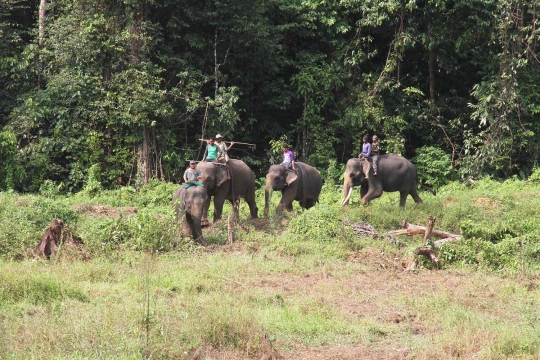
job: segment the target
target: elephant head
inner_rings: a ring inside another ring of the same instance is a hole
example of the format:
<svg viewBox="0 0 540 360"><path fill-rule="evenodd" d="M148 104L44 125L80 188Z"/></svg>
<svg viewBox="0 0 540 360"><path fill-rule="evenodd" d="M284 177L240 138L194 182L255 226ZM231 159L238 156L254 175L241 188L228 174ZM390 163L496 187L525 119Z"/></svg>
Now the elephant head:
<svg viewBox="0 0 540 360"><path fill-rule="evenodd" d="M204 238L202 232L201 220L203 215L204 205L207 199L206 189L204 187L194 186L187 189L182 185L175 193L173 196L173 206L176 212L177 219L182 222L182 232L184 236L193 236L193 239L198 242L204 245Z"/></svg>
<svg viewBox="0 0 540 360"><path fill-rule="evenodd" d="M354 186L366 184L368 180L365 175L367 172L369 175L370 167L370 163L366 160L361 160L357 158L352 158L347 162L346 169L344 174L343 193L343 199L340 205L347 205L349 201Z"/></svg>
<svg viewBox="0 0 540 360"><path fill-rule="evenodd" d="M282 190L291 184L297 179L297 175L293 172L287 170L284 166L278 165L272 165L269 170L268 174L266 176L265 199L265 204L264 213L266 217L268 215L270 195L270 190Z"/></svg>
<svg viewBox="0 0 540 360"><path fill-rule="evenodd" d="M223 184L227 179L227 171L224 165L214 165L214 163L204 162L198 162L197 168L201 173L201 177L200 182L202 182L210 195L213 191L213 190Z"/></svg>

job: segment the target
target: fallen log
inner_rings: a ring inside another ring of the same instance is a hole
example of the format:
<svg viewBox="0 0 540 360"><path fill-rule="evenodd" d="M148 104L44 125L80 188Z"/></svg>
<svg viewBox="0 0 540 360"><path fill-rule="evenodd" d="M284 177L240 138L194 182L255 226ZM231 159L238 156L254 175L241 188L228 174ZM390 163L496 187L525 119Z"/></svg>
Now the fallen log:
<svg viewBox="0 0 540 360"><path fill-rule="evenodd" d="M458 238L452 237L448 237L450 238L446 238L434 241L433 243L435 248L439 248L442 245L446 243L454 243L454 244L458 243L460 239Z"/></svg>
<svg viewBox="0 0 540 360"><path fill-rule="evenodd" d="M403 235L412 236L421 234L425 235L427 227L411 224L405 220L403 224L403 229L390 231L389 234L396 236ZM448 232L432 229L431 235L440 238L454 238L458 240L462 239L462 235L454 234Z"/></svg>
<svg viewBox="0 0 540 360"><path fill-rule="evenodd" d="M439 263L439 259L436 256L432 251L432 247L430 246L422 246L424 247L419 247L414 250L414 254L417 255L422 255L430 258L433 264L434 265L438 267Z"/></svg>

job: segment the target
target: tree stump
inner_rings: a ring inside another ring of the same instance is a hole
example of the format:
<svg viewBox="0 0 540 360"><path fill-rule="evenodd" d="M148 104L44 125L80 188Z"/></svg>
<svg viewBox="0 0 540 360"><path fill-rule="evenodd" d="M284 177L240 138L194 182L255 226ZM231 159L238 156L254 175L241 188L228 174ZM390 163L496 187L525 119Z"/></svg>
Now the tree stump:
<svg viewBox="0 0 540 360"><path fill-rule="evenodd" d="M235 220L234 222L235 217L233 214L229 214L227 224L227 242L228 244L232 244L234 242L235 232Z"/></svg>
<svg viewBox="0 0 540 360"><path fill-rule="evenodd" d="M82 241L81 239L70 234L65 224L61 221L57 219L53 219L50 226L45 231L40 242L36 247L34 251L36 255L50 259L50 257L56 254L61 246L65 244L69 244L79 250Z"/></svg>
<svg viewBox="0 0 540 360"><path fill-rule="evenodd" d="M422 245L425 245L427 241L431 238L431 236L434 226L435 221L435 217L433 216L429 216L428 219L428 225L427 223L426 229L423 240Z"/></svg>

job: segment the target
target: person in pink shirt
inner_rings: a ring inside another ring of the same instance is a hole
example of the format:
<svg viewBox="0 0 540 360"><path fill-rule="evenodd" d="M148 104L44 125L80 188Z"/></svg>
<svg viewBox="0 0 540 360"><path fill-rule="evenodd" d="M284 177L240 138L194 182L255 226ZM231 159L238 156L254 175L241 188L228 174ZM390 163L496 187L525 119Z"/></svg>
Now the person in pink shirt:
<svg viewBox="0 0 540 360"><path fill-rule="evenodd" d="M294 153L289 149L288 145L284 145L283 148L282 161L281 165L286 167L288 169L292 168L293 171L295 171Z"/></svg>

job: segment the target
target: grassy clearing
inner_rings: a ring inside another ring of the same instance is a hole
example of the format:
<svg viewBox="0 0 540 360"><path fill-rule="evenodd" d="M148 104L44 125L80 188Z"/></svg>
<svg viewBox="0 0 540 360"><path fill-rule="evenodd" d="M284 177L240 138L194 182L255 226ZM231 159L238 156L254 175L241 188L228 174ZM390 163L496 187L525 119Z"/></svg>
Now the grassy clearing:
<svg viewBox="0 0 540 360"><path fill-rule="evenodd" d="M139 193L128 189L101 192L92 197L82 193L70 197L0 194L1 235L0 240L0 359L115 358L240 359L283 357L288 359L325 358L423 358L536 359L540 356L540 303L538 202L540 186L515 180L499 183L484 179L471 188L452 183L435 196L423 193L424 204L410 203L400 210L398 194L386 194L368 207L359 206L356 193L349 208L339 208L340 191L326 188L317 207L303 212L298 208L282 219L247 220L248 208L243 204L237 243L227 245L224 222L205 229L209 245L203 248L179 237L169 203L174 184L153 184ZM381 231L397 229L404 220L423 225L430 214L437 218L436 228L464 234L463 244L445 246L439 254L444 269L432 271L427 263L415 272L402 271L421 239L401 238L410 246L400 249L382 240L355 237L341 220L366 220ZM83 238L90 260L60 255L48 261L34 258L28 249L34 247L52 217L60 218ZM91 211L97 205L126 210L104 214ZM273 209L277 204L280 194L273 194ZM264 200L259 192L259 208Z"/></svg>

